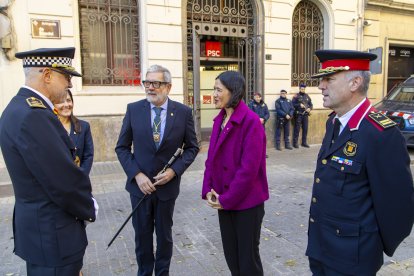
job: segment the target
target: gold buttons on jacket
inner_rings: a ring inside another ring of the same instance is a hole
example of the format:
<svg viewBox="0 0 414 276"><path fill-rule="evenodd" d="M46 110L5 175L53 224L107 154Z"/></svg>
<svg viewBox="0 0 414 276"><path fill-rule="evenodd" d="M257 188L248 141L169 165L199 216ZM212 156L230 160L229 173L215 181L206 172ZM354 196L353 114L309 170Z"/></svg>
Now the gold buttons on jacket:
<svg viewBox="0 0 414 276"><path fill-rule="evenodd" d="M320 162L322 162L322 164L326 165L327 164L327 160L325 159L324 159Z"/></svg>
<svg viewBox="0 0 414 276"><path fill-rule="evenodd" d="M318 178L316 178L315 181L316 183L320 183L320 179Z"/></svg>
<svg viewBox="0 0 414 276"><path fill-rule="evenodd" d="M340 233L340 230L338 229L336 229L336 233L339 237Z"/></svg>
<svg viewBox="0 0 414 276"><path fill-rule="evenodd" d="M89 218L89 221L92 222L94 220L91 218Z"/></svg>
<svg viewBox="0 0 414 276"><path fill-rule="evenodd" d="M341 167L341 171L344 171L344 167Z"/></svg>
<svg viewBox="0 0 414 276"><path fill-rule="evenodd" d="M313 204L314 203L318 202L317 201L317 200L314 196L312 199Z"/></svg>

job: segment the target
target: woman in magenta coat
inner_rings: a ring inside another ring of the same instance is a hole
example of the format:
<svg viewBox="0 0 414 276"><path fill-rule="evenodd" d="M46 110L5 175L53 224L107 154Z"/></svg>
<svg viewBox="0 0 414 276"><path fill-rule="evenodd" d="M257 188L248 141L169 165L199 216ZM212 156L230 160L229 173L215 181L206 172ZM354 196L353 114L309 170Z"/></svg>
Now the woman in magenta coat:
<svg viewBox="0 0 414 276"><path fill-rule="evenodd" d="M227 264L233 276L238 275L263 275L263 270L259 252L260 234L262 221L264 216L264 203L269 197L268 186L266 174L266 139L264 129L257 114L250 110L242 100L245 93L245 79L239 72L227 71L220 74L215 80L214 93L215 106L221 110L214 122L207 159L205 165L205 169L202 192L202 198L207 200L209 206L218 210L219 221L223 247Z"/></svg>

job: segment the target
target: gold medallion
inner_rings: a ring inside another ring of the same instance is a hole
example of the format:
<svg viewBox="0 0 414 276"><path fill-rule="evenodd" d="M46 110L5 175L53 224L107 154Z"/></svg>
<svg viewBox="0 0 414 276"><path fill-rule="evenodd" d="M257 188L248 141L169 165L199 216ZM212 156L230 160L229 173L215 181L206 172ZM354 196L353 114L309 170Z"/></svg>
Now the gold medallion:
<svg viewBox="0 0 414 276"><path fill-rule="evenodd" d="M153 133L153 136L154 142L159 143L160 141L160 133Z"/></svg>
<svg viewBox="0 0 414 276"><path fill-rule="evenodd" d="M348 141L345 146L343 150L344 154L348 156L355 156L356 152L357 144L352 142Z"/></svg>

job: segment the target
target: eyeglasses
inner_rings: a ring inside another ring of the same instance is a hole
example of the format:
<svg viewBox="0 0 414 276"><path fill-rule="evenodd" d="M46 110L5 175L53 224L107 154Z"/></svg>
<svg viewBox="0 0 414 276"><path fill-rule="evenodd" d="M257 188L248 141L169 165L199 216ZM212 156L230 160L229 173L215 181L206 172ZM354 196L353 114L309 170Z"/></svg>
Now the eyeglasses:
<svg viewBox="0 0 414 276"><path fill-rule="evenodd" d="M63 72L50 68L46 68L38 71L42 73L43 73L44 70L48 69L50 70L61 74L64 75L64 76L68 82L71 82L71 80L73 76L69 74L67 74Z"/></svg>
<svg viewBox="0 0 414 276"><path fill-rule="evenodd" d="M68 82L71 82L71 80L73 76L69 74L67 74L63 72L50 68L49 68L50 70L61 74L64 75L64 76Z"/></svg>
<svg viewBox="0 0 414 276"><path fill-rule="evenodd" d="M143 80L145 81L142 81L143 86L146 88L150 88L151 84L153 87L153 88L157 89L161 87L161 85L169 84L169 82L153 81L149 81Z"/></svg>

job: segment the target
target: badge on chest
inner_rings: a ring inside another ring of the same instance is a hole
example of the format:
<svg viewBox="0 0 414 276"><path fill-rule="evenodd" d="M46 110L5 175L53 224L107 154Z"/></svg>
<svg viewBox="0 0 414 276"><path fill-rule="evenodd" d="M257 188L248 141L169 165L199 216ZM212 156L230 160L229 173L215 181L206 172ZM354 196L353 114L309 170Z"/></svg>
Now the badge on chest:
<svg viewBox="0 0 414 276"><path fill-rule="evenodd" d="M344 154L347 156L355 156L357 147L357 144L353 142L349 141L348 141L343 149Z"/></svg>
<svg viewBox="0 0 414 276"><path fill-rule="evenodd" d="M156 132L157 133L153 133L153 136L154 142L159 143L160 141L160 133Z"/></svg>

